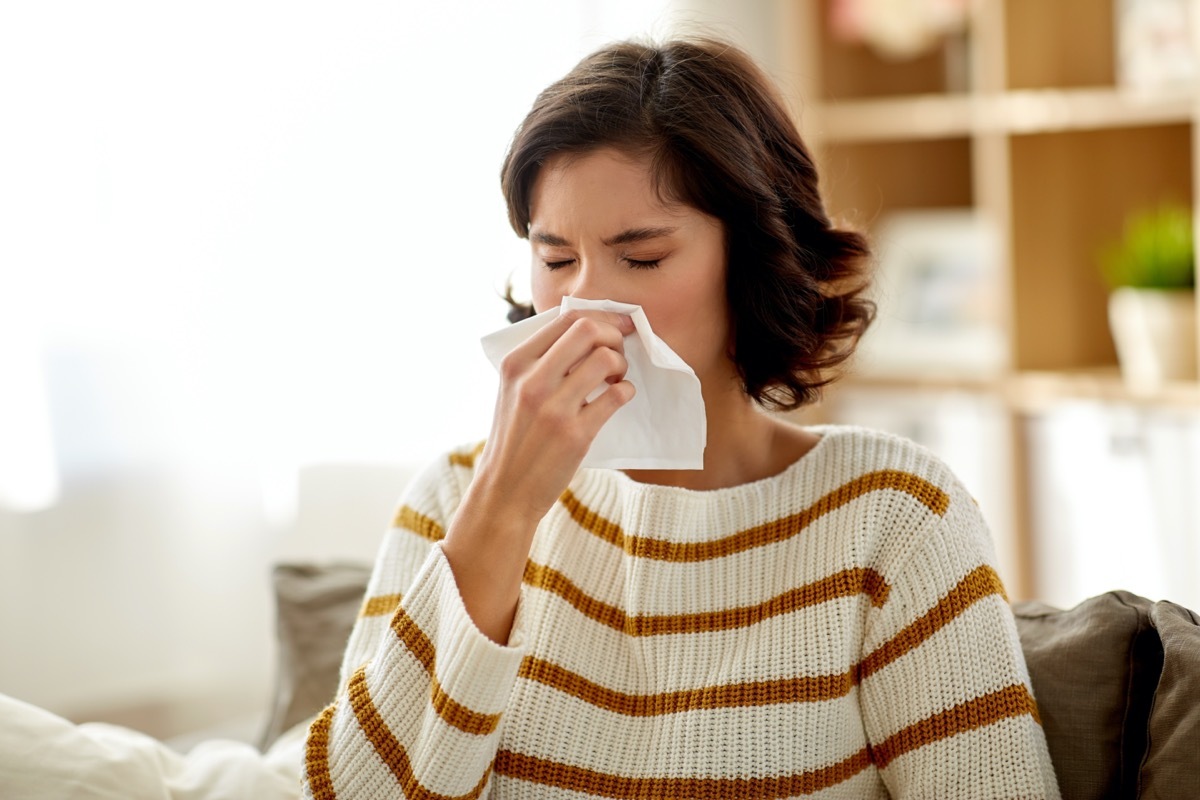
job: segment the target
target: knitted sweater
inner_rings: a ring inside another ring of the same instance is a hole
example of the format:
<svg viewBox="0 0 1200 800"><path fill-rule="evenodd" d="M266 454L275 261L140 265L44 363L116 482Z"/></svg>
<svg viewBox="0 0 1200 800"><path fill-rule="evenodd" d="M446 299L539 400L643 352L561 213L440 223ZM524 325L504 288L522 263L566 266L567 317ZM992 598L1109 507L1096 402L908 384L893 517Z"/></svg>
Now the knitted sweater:
<svg viewBox="0 0 1200 800"><path fill-rule="evenodd" d="M777 476L731 488L697 491L637 483L618 471L582 469L536 530L510 641L503 647L482 636L467 615L439 542L470 480L479 448L451 453L414 481L382 546L362 611L345 653L341 693L309 729L304 786L308 798L746 798L818 797L1039 798L1059 796L1010 609L996 573L990 540L976 505L945 466L926 451L902 439L859 428L813 427L821 442Z"/></svg>

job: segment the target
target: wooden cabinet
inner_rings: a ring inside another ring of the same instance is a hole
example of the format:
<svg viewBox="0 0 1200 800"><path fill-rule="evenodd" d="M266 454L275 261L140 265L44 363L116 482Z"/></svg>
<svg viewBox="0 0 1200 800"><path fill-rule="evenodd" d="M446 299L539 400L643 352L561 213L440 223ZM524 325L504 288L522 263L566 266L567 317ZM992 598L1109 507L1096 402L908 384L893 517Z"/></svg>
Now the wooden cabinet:
<svg viewBox="0 0 1200 800"><path fill-rule="evenodd" d="M840 42L828 34L827 2L799 0L779 5L784 40L783 65L803 133L819 159L830 214L869 231L894 212L919 209L973 209L996 230L994 287L1005 349L1002 367L987 376L949 377L937 364L885 379L859 368L827 396L825 414L834 416L841 392L872 389L975 393L1002 403L1010 422L1011 516L997 536L1012 544L1011 594L1018 598L1036 595L1028 479L1030 457L1024 433L1027 415L1077 397L1200 409L1200 385L1188 383L1143 390L1121 383L1107 320L1107 292L1097 268L1097 252L1119 233L1127 214L1169 200L1195 205L1200 94L1192 84L1151 90L1122 88L1117 79L1115 0L976 0L965 32L944 42L934 52L906 61L888 61L863 45Z"/></svg>

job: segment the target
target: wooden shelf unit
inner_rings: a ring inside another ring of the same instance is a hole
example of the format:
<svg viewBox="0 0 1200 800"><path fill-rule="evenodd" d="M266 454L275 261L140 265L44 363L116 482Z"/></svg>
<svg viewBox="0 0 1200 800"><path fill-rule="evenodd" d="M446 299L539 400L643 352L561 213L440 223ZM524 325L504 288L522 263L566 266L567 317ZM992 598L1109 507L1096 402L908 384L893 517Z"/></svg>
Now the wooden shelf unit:
<svg viewBox="0 0 1200 800"><path fill-rule="evenodd" d="M957 94L923 94L906 97L827 102L814 107L812 113L821 120L821 140L840 143L870 141L887 142L962 137L987 134L1029 134L1139 127L1149 125L1189 124L1194 116L1195 97L1192 93L1178 90L1149 94L1106 88L1016 90L985 95Z"/></svg>
<svg viewBox="0 0 1200 800"><path fill-rule="evenodd" d="M933 364L929 372L902 379L852 375L847 386L983 392L1002 399L1012 419L1014 530L1003 532L1014 544L1018 569L1009 591L1015 599L1037 596L1033 579L1026 444L1020 433L1024 417L1066 399L1094 399L1200 409L1200 384L1189 383L1146 392L1131 390L1116 377L1116 358L1107 323L1107 292L1097 269L1097 253L1118 234L1129 213L1170 199L1194 206L1200 143L1200 86L1138 92L1117 85L1114 2L1103 0L974 0L968 29L928 55L901 62L885 60L863 45L836 41L828 32L826 1L781 4L785 72L793 76L798 123L819 162L826 200L832 217L869 231L888 212L926 208L973 208L999 231L999 296L1009 354L1002 374L986 379L947 380ZM828 404L837 404L837 389L829 393Z"/></svg>

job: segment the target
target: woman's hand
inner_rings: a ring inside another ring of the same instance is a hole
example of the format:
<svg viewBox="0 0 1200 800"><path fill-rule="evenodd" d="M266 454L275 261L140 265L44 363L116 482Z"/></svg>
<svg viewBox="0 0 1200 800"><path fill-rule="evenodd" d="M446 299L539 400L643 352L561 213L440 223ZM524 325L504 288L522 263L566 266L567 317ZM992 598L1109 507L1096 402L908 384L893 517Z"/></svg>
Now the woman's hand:
<svg viewBox="0 0 1200 800"><path fill-rule="evenodd" d="M507 355L501 365L501 379L492 428L473 481L442 543L469 614L481 631L497 642L507 641L534 529L572 479L599 430L634 394L634 387L625 378L624 336L634 331L629 316L593 311L567 311ZM603 382L611 385L589 404L587 397Z"/></svg>
<svg viewBox="0 0 1200 800"><path fill-rule="evenodd" d="M628 316L602 312L567 311L505 357L500 366L501 382L491 431L475 480L497 482L505 495L506 515L536 525L565 489L604 423L635 394L632 384L623 380L627 367L622 339L634 329ZM606 381L611 386L590 404L586 397Z"/></svg>

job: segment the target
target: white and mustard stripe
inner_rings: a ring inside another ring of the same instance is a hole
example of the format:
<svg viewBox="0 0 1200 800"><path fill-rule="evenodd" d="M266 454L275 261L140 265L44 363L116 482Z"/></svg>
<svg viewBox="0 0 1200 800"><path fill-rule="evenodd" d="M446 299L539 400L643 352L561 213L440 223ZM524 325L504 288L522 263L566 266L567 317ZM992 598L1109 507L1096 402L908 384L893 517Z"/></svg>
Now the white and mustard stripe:
<svg viewBox="0 0 1200 800"><path fill-rule="evenodd" d="M744 487L700 493L639 485L617 472L583 470L540 526L527 564L517 624L509 647L498 647L473 629L438 544L483 447L459 450L425 473L397 511L344 661L343 692L309 731L305 785L312 798L350 798L374 792L424 798L476 797L769 798L809 796L886 798L889 784L926 796L989 797L1058 797L1003 588L975 507L941 464L904 441L855 429L825 428L821 445L778 477ZM952 771L955 764L970 764L976 775L965 785Z"/></svg>

